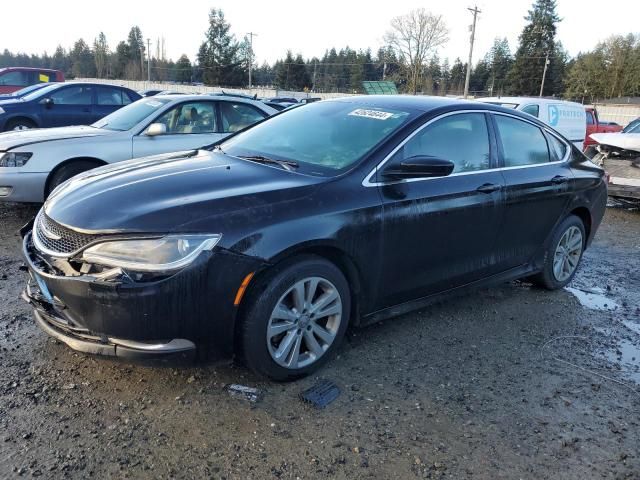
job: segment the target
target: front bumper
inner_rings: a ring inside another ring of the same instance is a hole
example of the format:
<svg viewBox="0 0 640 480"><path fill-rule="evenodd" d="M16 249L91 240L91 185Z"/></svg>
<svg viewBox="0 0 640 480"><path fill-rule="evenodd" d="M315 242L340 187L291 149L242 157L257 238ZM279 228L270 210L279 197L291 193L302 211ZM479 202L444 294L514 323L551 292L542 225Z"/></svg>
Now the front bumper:
<svg viewBox="0 0 640 480"><path fill-rule="evenodd" d="M27 202L42 203L44 200L44 191L48 173L19 172L15 172L13 168L5 167L0 167L0 187L4 187L8 190L8 194L0 195L0 202L4 201L9 202Z"/></svg>
<svg viewBox="0 0 640 480"><path fill-rule="evenodd" d="M154 281L136 282L127 277L111 280L102 280L90 275L66 276L48 266L46 259L34 248L29 231L23 239L23 254L27 262L30 278L23 296L32 305L37 324L44 330L76 350L103 355L137 357L189 352L202 345L213 348L217 354L227 357L233 354L235 321L237 311L234 300L238 288L247 274L258 269L262 264L259 260L225 251L204 252L190 265L170 276Z"/></svg>

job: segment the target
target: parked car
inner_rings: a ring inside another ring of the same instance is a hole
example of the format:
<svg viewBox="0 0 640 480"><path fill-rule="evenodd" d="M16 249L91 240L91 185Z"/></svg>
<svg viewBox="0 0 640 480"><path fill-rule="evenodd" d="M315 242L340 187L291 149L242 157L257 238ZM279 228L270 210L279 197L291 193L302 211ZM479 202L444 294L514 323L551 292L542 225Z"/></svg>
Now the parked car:
<svg viewBox="0 0 640 480"><path fill-rule="evenodd" d="M604 169L608 175L608 195L622 202L631 204L636 207L640 205L640 132L627 131L629 132L605 133L592 134L597 146L593 153L592 162ZM635 129L640 130L640 124Z"/></svg>
<svg viewBox="0 0 640 480"><path fill-rule="evenodd" d="M0 172L0 201L25 202L42 202L57 186L78 173L106 164L142 156L196 148L212 143L265 118L277 112L259 102L244 99L210 98L199 95L168 95L142 99L111 114L90 126L66 127L23 131L0 134L0 153Z"/></svg>
<svg viewBox="0 0 640 480"><path fill-rule="evenodd" d="M287 104L285 104L277 102L263 101L264 104L269 106L269 107L273 108L278 111L281 111L287 108Z"/></svg>
<svg viewBox="0 0 640 480"><path fill-rule="evenodd" d="M395 316L467 288L525 277L551 290L569 284L601 221L607 200L604 173L561 135L534 117L493 105L442 98L393 95L356 97L318 102L272 117L209 148L128 161L84 173L59 187L44 204L32 226L24 227L24 253L31 275L25 295L33 308L38 326L78 351L128 357L192 352L198 347L229 355L236 351L257 373L282 381L315 372L336 351L349 325L355 326Z"/></svg>
<svg viewBox="0 0 640 480"><path fill-rule="evenodd" d="M0 68L0 94L11 93L34 84L52 82L65 82L64 73L58 70L33 68L29 67L10 67L6 68Z"/></svg>
<svg viewBox="0 0 640 480"><path fill-rule="evenodd" d="M267 101L279 103L283 103L290 104L299 103L297 99L293 97L273 97L269 98L265 98L264 100Z"/></svg>
<svg viewBox="0 0 640 480"><path fill-rule="evenodd" d="M587 126L586 133L586 137L584 147L585 149L597 143L591 136L592 134L601 133L613 133L622 131L623 127L614 122L604 122L599 119L597 109L590 107L585 107L586 115L586 122Z"/></svg>
<svg viewBox="0 0 640 480"><path fill-rule="evenodd" d="M149 89L145 90L141 90L137 92L143 97L147 97L154 96L162 92L164 90L158 89Z"/></svg>
<svg viewBox="0 0 640 480"><path fill-rule="evenodd" d="M28 86L14 92L5 94L0 94L0 101L18 98L22 98L28 94L52 84L51 82L44 82L46 83L41 83Z"/></svg>
<svg viewBox="0 0 640 480"><path fill-rule="evenodd" d="M552 127L571 141L580 151L584 150L584 145L586 134L586 113L583 105L578 103L564 101L556 99L549 99L537 97L488 97L476 99L481 102L494 104L524 112L537 118L546 124Z"/></svg>
<svg viewBox="0 0 640 480"><path fill-rule="evenodd" d="M72 125L88 125L124 106L129 104L141 98L138 93L127 88L113 85L79 82L54 84L35 91L20 98L0 101L0 131L23 130L34 128L56 127Z"/></svg>

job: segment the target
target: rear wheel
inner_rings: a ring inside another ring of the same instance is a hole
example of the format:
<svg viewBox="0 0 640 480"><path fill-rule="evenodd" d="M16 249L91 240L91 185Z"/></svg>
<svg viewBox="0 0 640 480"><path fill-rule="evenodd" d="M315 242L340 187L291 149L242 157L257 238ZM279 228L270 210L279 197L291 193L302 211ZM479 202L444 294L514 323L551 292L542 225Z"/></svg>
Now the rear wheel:
<svg viewBox="0 0 640 480"><path fill-rule="evenodd" d="M58 186L74 176L86 171L101 166L98 163L86 160L77 160L79 161L74 161L63 166L56 170L50 178L47 187L46 194L47 198L51 192Z"/></svg>
<svg viewBox="0 0 640 480"><path fill-rule="evenodd" d="M5 127L5 131L15 131L26 130L31 129L36 127L35 123L30 120L26 119L16 119L8 121Z"/></svg>
<svg viewBox="0 0 640 480"><path fill-rule="evenodd" d="M543 271L530 278L533 282L550 290L559 289L569 284L577 271L586 243L586 237L584 225L581 219L574 215L570 215L556 228L551 242L545 254Z"/></svg>
<svg viewBox="0 0 640 480"><path fill-rule="evenodd" d="M242 345L244 360L251 369L257 373L278 381L292 380L310 374L327 362L342 340L348 324L350 313L350 300L348 283L341 271L333 264L319 257L310 256L288 262L276 269L254 285L248 298L242 325Z"/></svg>

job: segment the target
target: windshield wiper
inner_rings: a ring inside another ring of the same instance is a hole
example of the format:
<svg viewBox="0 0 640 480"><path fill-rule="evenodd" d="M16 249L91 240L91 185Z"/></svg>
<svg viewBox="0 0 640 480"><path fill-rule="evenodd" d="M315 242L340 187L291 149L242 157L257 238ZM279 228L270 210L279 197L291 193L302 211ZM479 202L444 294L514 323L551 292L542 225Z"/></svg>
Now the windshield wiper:
<svg viewBox="0 0 640 480"><path fill-rule="evenodd" d="M268 164L278 165L287 170L292 170L299 167L298 163L294 161L278 160L270 158L260 155L247 155L245 156L239 155L236 157L259 163Z"/></svg>

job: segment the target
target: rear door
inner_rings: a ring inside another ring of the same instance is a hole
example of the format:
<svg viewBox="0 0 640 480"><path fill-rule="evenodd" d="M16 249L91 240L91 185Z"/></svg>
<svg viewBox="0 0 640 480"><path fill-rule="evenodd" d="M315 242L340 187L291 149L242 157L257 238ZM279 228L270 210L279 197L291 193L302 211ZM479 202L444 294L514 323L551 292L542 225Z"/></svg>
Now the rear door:
<svg viewBox="0 0 640 480"><path fill-rule="evenodd" d="M507 269L526 264L540 249L566 209L571 196L569 187L573 176L567 162L570 151L569 146L562 140L533 123L517 117L496 112L492 116L495 123L500 161L506 185L504 229L498 239L497 250L501 255Z"/></svg>
<svg viewBox="0 0 640 480"><path fill-rule="evenodd" d="M405 180L400 182L385 182L383 177L379 175L377 185L383 199L384 230L383 234L385 255L381 260L384 264L379 309L452 288L497 273L500 268L494 254L497 237L503 221L503 176L497 168L496 150L487 114L480 112L458 112L429 122L415 133L380 170L413 156L426 155L452 161L456 165L453 173L446 177Z"/></svg>
<svg viewBox="0 0 640 480"><path fill-rule="evenodd" d="M43 127L53 127L75 125L87 125L93 123L92 106L95 87L84 85L69 85L52 91L48 96L53 102L50 106L40 104L43 111L42 117L44 118Z"/></svg>
<svg viewBox="0 0 640 480"><path fill-rule="evenodd" d="M133 158L138 157L177 151L195 149L213 143L227 135L219 133L218 116L216 101L189 101L177 105L149 122L145 129L133 138ZM166 126L166 134L151 137L145 134L145 130L152 123L160 123Z"/></svg>

